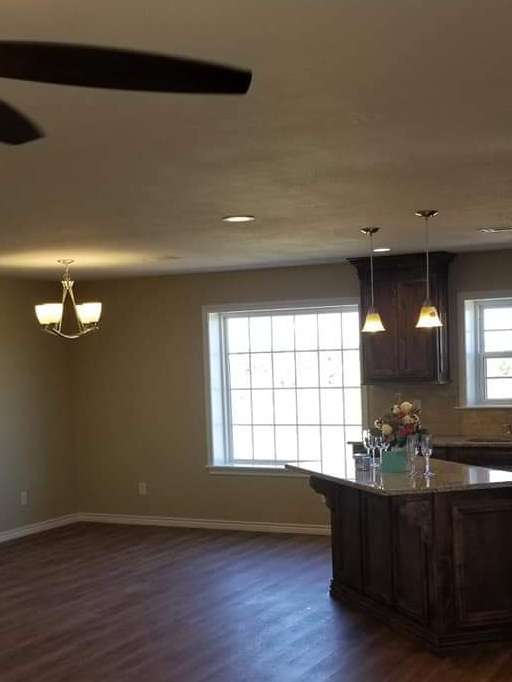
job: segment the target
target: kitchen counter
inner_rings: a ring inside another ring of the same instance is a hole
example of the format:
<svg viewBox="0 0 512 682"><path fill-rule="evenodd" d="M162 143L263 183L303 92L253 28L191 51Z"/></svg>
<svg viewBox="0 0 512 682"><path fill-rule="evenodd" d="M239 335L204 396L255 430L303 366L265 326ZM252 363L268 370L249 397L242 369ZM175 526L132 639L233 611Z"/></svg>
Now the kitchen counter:
<svg viewBox="0 0 512 682"><path fill-rule="evenodd" d="M435 437L434 435L433 440L434 447L440 447L485 448L498 448L502 449L509 448L512 452L512 437L500 436L479 437L459 436L443 436Z"/></svg>
<svg viewBox="0 0 512 682"><path fill-rule="evenodd" d="M421 474L424 469L424 457L416 457L416 470L420 474L411 479L407 473L384 473L379 470L361 471L355 469L354 457L347 455L331 465L303 462L299 464L286 464L287 469L315 476L380 495L407 495L414 494L485 489L494 488L512 487L512 472L446 461L432 458L431 468L435 475L432 479L425 479Z"/></svg>
<svg viewBox="0 0 512 682"><path fill-rule="evenodd" d="M331 465L322 467L314 463L290 464L288 468L309 475L311 488L322 496L331 513L332 557L333 575L330 587L331 595L383 620L388 625L416 636L436 651L449 651L459 646L512 638L512 544L509 537L512 524L512 472L433 459L431 463L436 476L427 482L421 475L413 481L403 474L356 472L350 455ZM423 463L418 463L418 471L423 471Z"/></svg>

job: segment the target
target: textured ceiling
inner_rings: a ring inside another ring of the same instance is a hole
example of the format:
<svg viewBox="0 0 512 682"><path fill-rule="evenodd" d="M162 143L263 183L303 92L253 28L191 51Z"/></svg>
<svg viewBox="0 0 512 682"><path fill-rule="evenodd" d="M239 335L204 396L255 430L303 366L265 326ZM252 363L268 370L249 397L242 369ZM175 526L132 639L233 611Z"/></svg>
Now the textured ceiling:
<svg viewBox="0 0 512 682"><path fill-rule="evenodd" d="M482 225L512 224L512 89L510 85L512 2L493 0L475 4L464 0L194 0L86 0L3 0L0 10L1 37L65 41L144 49L210 59L253 69L254 77L249 96L238 97L118 93L2 80L2 97L38 121L47 132L47 139L18 148L0 146L0 273L56 277L56 258L75 257L79 276L97 277L328 261L366 253L359 228L369 223L383 226L377 242L401 253L422 248L422 224L413 214L414 208L433 207L442 211L432 224L433 247L457 250L499 248L512 245L512 235L484 235L475 230ZM253 213L258 220L246 225L224 224L219 218L229 213Z"/></svg>

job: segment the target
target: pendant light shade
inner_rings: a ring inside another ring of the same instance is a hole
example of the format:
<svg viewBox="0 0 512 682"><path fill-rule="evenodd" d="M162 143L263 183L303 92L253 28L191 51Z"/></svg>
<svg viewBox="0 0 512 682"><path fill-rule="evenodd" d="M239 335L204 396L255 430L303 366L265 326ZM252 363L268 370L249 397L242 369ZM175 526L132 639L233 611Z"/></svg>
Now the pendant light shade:
<svg viewBox="0 0 512 682"><path fill-rule="evenodd" d="M443 326L438 314L436 307L430 304L425 304L421 308L417 324L416 325L417 328L434 328Z"/></svg>
<svg viewBox="0 0 512 682"><path fill-rule="evenodd" d="M365 320L364 325L361 331L365 333L374 333L378 332L385 331L380 315L375 309L371 308L367 312Z"/></svg>
<svg viewBox="0 0 512 682"><path fill-rule="evenodd" d="M432 209L426 210L416 210L416 216L423 218L425 223L425 242L426 264L426 295L425 300L420 310L416 328L438 328L443 326L436 307L432 303L430 299L430 284L429 261L429 218L437 216L439 211Z"/></svg>
<svg viewBox="0 0 512 682"><path fill-rule="evenodd" d="M369 227L361 229L361 231L365 236L369 237L370 243L370 249L369 253L370 257L370 274L371 296L371 304L367 312L364 324L361 330L364 333L375 333L385 331L379 312L375 309L374 300L374 283L373 260L373 235L379 231L379 227Z"/></svg>

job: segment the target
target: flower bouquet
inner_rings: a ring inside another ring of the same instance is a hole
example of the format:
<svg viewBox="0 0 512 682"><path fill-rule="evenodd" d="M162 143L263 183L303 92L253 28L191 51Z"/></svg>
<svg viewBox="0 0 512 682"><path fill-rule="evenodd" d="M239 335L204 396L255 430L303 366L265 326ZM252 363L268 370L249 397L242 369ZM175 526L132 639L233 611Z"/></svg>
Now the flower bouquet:
<svg viewBox="0 0 512 682"><path fill-rule="evenodd" d="M389 412L378 418L374 421L375 434L381 436L386 444L391 447L400 448L404 447L409 435L425 433L421 423L421 410L408 401L404 401L399 404L394 404Z"/></svg>

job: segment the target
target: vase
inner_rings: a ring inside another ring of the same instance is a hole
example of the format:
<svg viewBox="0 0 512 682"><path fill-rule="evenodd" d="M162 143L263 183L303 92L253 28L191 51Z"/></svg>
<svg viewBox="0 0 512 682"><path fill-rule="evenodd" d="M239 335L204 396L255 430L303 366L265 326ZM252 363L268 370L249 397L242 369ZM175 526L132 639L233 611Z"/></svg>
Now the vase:
<svg viewBox="0 0 512 682"><path fill-rule="evenodd" d="M405 473L408 469L407 453L406 448L393 448L382 454L381 471L389 473Z"/></svg>

